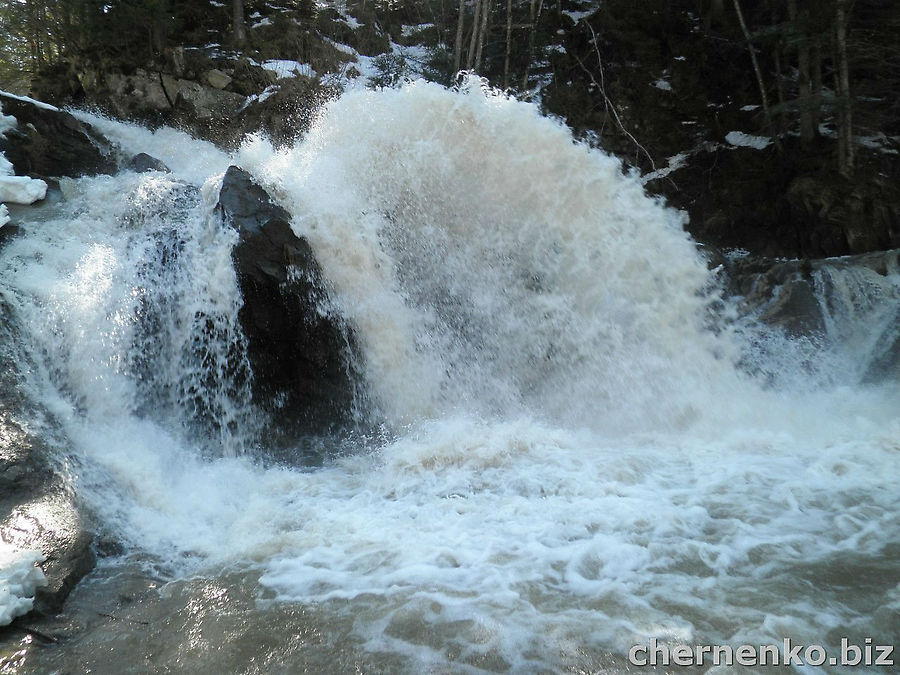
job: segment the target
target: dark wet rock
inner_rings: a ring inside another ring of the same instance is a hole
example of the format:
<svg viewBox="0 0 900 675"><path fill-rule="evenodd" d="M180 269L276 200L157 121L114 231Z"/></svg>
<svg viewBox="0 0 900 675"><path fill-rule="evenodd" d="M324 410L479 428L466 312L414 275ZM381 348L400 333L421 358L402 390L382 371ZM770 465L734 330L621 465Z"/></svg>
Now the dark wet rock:
<svg viewBox="0 0 900 675"><path fill-rule="evenodd" d="M17 127L0 136L0 150L12 164L17 175L48 176L71 176L92 175L116 172L117 166L114 148L106 139L90 126L79 121L69 113L44 107L0 93L0 103L4 114L14 116L18 121Z"/></svg>
<svg viewBox="0 0 900 675"><path fill-rule="evenodd" d="M7 410L0 409L0 534L4 541L18 548L40 550L47 559L41 565L49 584L36 592L34 609L45 614L57 612L76 583L95 566L95 558L92 548L93 537L91 529L60 472L53 466L49 449L15 422Z"/></svg>
<svg viewBox="0 0 900 675"><path fill-rule="evenodd" d="M844 324L843 330L848 330L847 322L857 320L857 313L869 306L883 306L887 314L876 312L877 323L866 326L866 330L876 338L867 350L864 379L869 382L900 378L900 295L895 285L880 278L900 274L900 248L887 251L833 258L806 260L778 260L748 256L728 262L726 267L732 293L742 297L744 309L769 326L776 327L795 337L827 337L834 324Z"/></svg>
<svg viewBox="0 0 900 675"><path fill-rule="evenodd" d="M873 176L851 181L836 175L802 175L791 181L786 194L790 218L804 234L807 255L857 253L882 250L900 246L900 194L894 182L882 177Z"/></svg>
<svg viewBox="0 0 900 675"><path fill-rule="evenodd" d="M11 240L20 234L21 229L17 224L8 223L0 228L0 249Z"/></svg>
<svg viewBox="0 0 900 675"><path fill-rule="evenodd" d="M326 282L308 242L294 234L290 226L290 214L272 201L266 192L244 171L232 165L224 177L217 210L241 235L233 255L244 304L238 316L248 342L248 353L253 373L254 401L270 414L274 423L288 431L302 433L334 428L350 420L354 394L353 357L353 336L346 324L330 305Z"/></svg>
<svg viewBox="0 0 900 675"><path fill-rule="evenodd" d="M130 160L127 168L139 173L151 171L159 171L167 173L171 172L168 166L160 160L146 153L139 153Z"/></svg>
<svg viewBox="0 0 900 675"><path fill-rule="evenodd" d="M730 266L729 274L737 292L743 297L747 306L754 309L761 320L766 324L784 329L789 334L798 335L821 334L825 329L825 322L815 292L811 263L805 260L777 261L761 258L739 260Z"/></svg>
<svg viewBox="0 0 900 675"><path fill-rule="evenodd" d="M59 611L68 594L82 577L94 568L95 558L92 548L93 535L91 525L75 496L56 452L36 435L25 428L17 421L22 417L33 417L34 412L21 393L20 375L17 368L22 362L13 346L17 343L13 319L8 308L0 304L0 360L11 365L0 370L0 539L18 548L41 550L46 559L41 565L49 584L36 592L34 610L43 613L54 613Z"/></svg>

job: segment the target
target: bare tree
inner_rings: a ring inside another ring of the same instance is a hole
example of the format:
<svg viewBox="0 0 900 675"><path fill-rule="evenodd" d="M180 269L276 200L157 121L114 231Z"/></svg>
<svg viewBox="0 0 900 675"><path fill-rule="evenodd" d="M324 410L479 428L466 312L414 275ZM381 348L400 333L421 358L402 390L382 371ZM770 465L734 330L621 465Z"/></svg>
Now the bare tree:
<svg viewBox="0 0 900 675"><path fill-rule="evenodd" d="M491 10L491 0L481 0L483 13L481 26L475 59L475 69L477 73L481 67L484 46L488 30L490 10ZM476 13L475 19L477 24L478 18Z"/></svg>
<svg viewBox="0 0 900 675"><path fill-rule="evenodd" d="M473 60L478 42L479 24L479 18L481 11L482 4L484 0L476 0L473 14L474 19L471 37L467 54L466 65L467 70L471 70L473 66Z"/></svg>
<svg viewBox="0 0 900 675"><path fill-rule="evenodd" d="M849 10L849 0L836 0L835 11L835 42L836 72L835 76L837 88L839 105L839 155L838 159L839 171L846 176L851 176L854 169L854 155L852 125L852 110L849 80L849 64L847 44L847 21Z"/></svg>
<svg viewBox="0 0 900 675"><path fill-rule="evenodd" d="M733 0L733 4L743 33L747 43L750 56L760 93L766 125L769 126L771 122L771 118L768 97L763 77L752 41L752 37L743 16L740 5L739 0Z"/></svg>
<svg viewBox="0 0 900 675"><path fill-rule="evenodd" d="M512 0L507 0L506 25L506 48L504 64L503 87L505 90L509 85L509 75L511 55L512 14Z"/></svg>
<svg viewBox="0 0 900 675"><path fill-rule="evenodd" d="M459 13L458 20L455 43L454 70L454 74L460 70L461 62L464 27L465 11L465 4L466 0L460 0L459 5Z"/></svg>
<svg viewBox="0 0 900 675"><path fill-rule="evenodd" d="M787 4L789 21L793 24L798 35L797 44L798 84L800 123L800 135L803 142L808 144L813 141L815 134L814 120L812 108L812 92L810 56L810 45L806 21L801 21L796 0L788 0Z"/></svg>
<svg viewBox="0 0 900 675"><path fill-rule="evenodd" d="M241 46L246 43L247 36L244 15L244 7L243 0L232 0L232 6L233 28L234 39L237 45Z"/></svg>
<svg viewBox="0 0 900 675"><path fill-rule="evenodd" d="M530 0L530 28L528 40L528 57L522 80L522 90L527 92L528 86L528 81L531 63L534 57L535 41L535 37L537 26L541 16L543 4L543 0L540 0L536 5L535 0Z"/></svg>

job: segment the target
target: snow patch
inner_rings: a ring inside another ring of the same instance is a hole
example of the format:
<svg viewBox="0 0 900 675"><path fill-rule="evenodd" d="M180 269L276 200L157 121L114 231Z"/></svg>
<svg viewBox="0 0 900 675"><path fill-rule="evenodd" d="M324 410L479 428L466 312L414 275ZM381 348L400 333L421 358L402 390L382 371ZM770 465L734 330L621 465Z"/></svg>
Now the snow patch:
<svg viewBox="0 0 900 675"><path fill-rule="evenodd" d="M5 225L10 222L10 218L7 206L4 204L0 204L0 229Z"/></svg>
<svg viewBox="0 0 900 675"><path fill-rule="evenodd" d="M16 95L0 89L0 94L13 99L30 103L42 109L59 112L59 108L53 106L43 102L33 99L29 97Z"/></svg>
<svg viewBox="0 0 900 675"><path fill-rule="evenodd" d="M266 26L270 26L273 25L271 20L267 17L262 18L262 19L251 25L251 29L254 29Z"/></svg>
<svg viewBox="0 0 900 675"><path fill-rule="evenodd" d="M666 177L671 173L685 166L687 161L690 156L690 152L683 152L667 158L667 166L648 173L641 177L641 182L644 184L656 179Z"/></svg>
<svg viewBox="0 0 900 675"><path fill-rule="evenodd" d="M34 592L38 588L46 585L47 581L41 569L35 566L45 558L38 550L20 550L0 541L0 626L7 625L16 617L27 613L32 609ZM3 223L5 207L0 212L0 223Z"/></svg>
<svg viewBox="0 0 900 675"><path fill-rule="evenodd" d="M261 64L264 69L274 72L279 79L300 76L304 76L310 78L315 78L317 74L310 64L298 62L298 61L274 59L265 62Z"/></svg>
<svg viewBox="0 0 900 675"><path fill-rule="evenodd" d="M587 17L592 15L596 10L596 8L592 8L584 11L580 11L566 10L561 13L567 16L576 24L581 20Z"/></svg>
<svg viewBox="0 0 900 675"><path fill-rule="evenodd" d="M740 108L741 111L746 112L751 112L759 109L761 107L758 105L750 104L752 105L746 105Z"/></svg>
<svg viewBox="0 0 900 675"><path fill-rule="evenodd" d="M751 135L738 131L731 131L725 137L726 142L735 147L745 147L760 150L764 149L772 142L772 138Z"/></svg>
<svg viewBox="0 0 900 675"><path fill-rule="evenodd" d="M23 176L2 176L0 179L0 202L20 204L31 204L46 197L47 185L43 180L30 178Z"/></svg>
<svg viewBox="0 0 900 675"><path fill-rule="evenodd" d="M251 103L261 103L265 101L273 95L280 89L280 85L270 85L259 94L255 94L248 97L238 112L245 110Z"/></svg>
<svg viewBox="0 0 900 675"><path fill-rule="evenodd" d="M404 37L410 37L417 33L421 32L430 28L434 28L434 23L421 23L423 24L411 25L403 25L401 29L401 35Z"/></svg>
<svg viewBox="0 0 900 675"><path fill-rule="evenodd" d="M0 105L0 135L3 135L7 132L13 129L17 126L17 121L15 117L10 116L2 114L2 105Z"/></svg>
<svg viewBox="0 0 900 675"><path fill-rule="evenodd" d="M670 92L674 91L670 83L661 77L660 79L653 83L653 86L661 90Z"/></svg>
<svg viewBox="0 0 900 675"><path fill-rule="evenodd" d="M854 141L859 145L882 153L883 154L896 155L900 154L900 152L891 145L900 145L900 136L889 137L882 132L868 136L854 136Z"/></svg>

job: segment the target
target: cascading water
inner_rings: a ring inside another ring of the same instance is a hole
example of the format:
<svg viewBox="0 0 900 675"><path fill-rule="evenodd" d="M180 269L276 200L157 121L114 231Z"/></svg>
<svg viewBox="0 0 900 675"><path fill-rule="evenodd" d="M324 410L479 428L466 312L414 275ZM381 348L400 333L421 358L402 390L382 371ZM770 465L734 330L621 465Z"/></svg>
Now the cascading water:
<svg viewBox="0 0 900 675"><path fill-rule="evenodd" d="M31 394L56 415L79 460L79 489L112 536L164 578L230 579L236 572L260 602L251 619L286 641L298 631L277 609L294 603L324 611L319 630L384 658L387 669L532 670L620 668L629 646L652 636L688 643L837 643L844 634L896 639L897 578L900 424L897 383L868 384L797 375L767 387L737 363L794 349L788 339L769 339L762 353L743 346L750 328L737 324L676 214L650 199L614 158L574 143L564 126L473 81L457 93L424 82L389 91L349 93L329 105L307 137L294 148L275 152L263 139L250 139L233 158L169 130L149 131L92 117L90 121L130 152L147 151L173 167L174 175L148 174L78 179L0 252L0 292L27 336L37 368L29 383ZM251 450L257 422L249 406L248 369L236 316L240 301L229 255L236 236L211 216L212 194L230 161L249 169L294 216L294 231L309 240L335 292L332 300L358 332L374 421L387 425L389 441L349 440L341 456L317 470L255 464ZM179 642L200 671L235 667L204 637ZM893 270L871 310L853 305L867 317L897 311L900 279ZM857 351L830 355L830 372L849 366L871 342L853 336ZM321 649L339 651L332 636Z"/></svg>

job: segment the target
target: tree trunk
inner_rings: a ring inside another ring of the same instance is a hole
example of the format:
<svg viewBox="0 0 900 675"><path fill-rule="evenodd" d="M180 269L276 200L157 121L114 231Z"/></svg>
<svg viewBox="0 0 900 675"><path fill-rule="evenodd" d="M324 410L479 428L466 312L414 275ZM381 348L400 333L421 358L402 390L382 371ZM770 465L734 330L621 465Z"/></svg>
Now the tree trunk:
<svg viewBox="0 0 900 675"><path fill-rule="evenodd" d="M836 76L838 85L839 105L839 169L842 174L849 177L853 174L854 166L854 154L852 128L852 110L849 80L849 69L847 45L847 26L848 0L837 0L836 5L835 24Z"/></svg>
<svg viewBox="0 0 900 675"><path fill-rule="evenodd" d="M476 0L476 2L473 13L473 25L466 62L466 69L471 70L473 66L473 60L475 55L476 47L478 43L478 36L480 23L479 18L483 0Z"/></svg>
<svg viewBox="0 0 900 675"><path fill-rule="evenodd" d="M805 24L801 25L799 13L796 0L788 0L787 5L789 20L800 37L797 44L798 84L799 115L801 140L807 145L813 141L815 134L812 111L811 87L810 50L808 35L808 28Z"/></svg>
<svg viewBox="0 0 900 675"><path fill-rule="evenodd" d="M526 65L522 80L522 90L527 92L530 68L534 55L536 29L542 12L543 0L539 0L536 9L535 0L531 0L530 5L530 29L528 41L528 52Z"/></svg>
<svg viewBox="0 0 900 675"><path fill-rule="evenodd" d="M511 55L512 14L512 0L507 0L507 7L506 40L506 49L504 65L503 86L504 90L508 88L509 84L509 75Z"/></svg>
<svg viewBox="0 0 900 675"><path fill-rule="evenodd" d="M455 43L454 74L459 72L461 64L463 36L464 31L465 5L466 0L460 0L459 5L459 12Z"/></svg>
<svg viewBox="0 0 900 675"><path fill-rule="evenodd" d="M488 30L489 17L491 8L491 0L482 0L483 16L476 54L475 63L475 68L476 72L480 71L481 67L483 51Z"/></svg>
<svg viewBox="0 0 900 675"><path fill-rule="evenodd" d="M818 36L813 42L811 53L812 65L811 63L812 75L812 94L811 99L813 124L815 133L818 135L818 130L821 114L823 97L822 68L822 55L821 40Z"/></svg>
<svg viewBox="0 0 900 675"><path fill-rule="evenodd" d="M243 0L232 0L233 27L233 31L235 43L239 46L243 46L246 42L247 37L244 16L244 9Z"/></svg>
<svg viewBox="0 0 900 675"><path fill-rule="evenodd" d="M713 26L714 22L720 24L723 22L724 12L724 0L711 0L709 8L705 13L704 22L704 32L709 33Z"/></svg>
<svg viewBox="0 0 900 675"><path fill-rule="evenodd" d="M763 77L752 42L751 35L746 25L740 5L739 0L732 0L742 31L747 42L753 68L760 92L764 115L765 120L767 127L771 125L771 118L767 94Z"/></svg>

